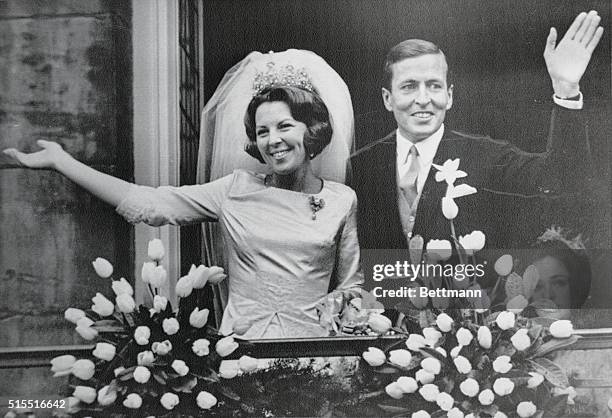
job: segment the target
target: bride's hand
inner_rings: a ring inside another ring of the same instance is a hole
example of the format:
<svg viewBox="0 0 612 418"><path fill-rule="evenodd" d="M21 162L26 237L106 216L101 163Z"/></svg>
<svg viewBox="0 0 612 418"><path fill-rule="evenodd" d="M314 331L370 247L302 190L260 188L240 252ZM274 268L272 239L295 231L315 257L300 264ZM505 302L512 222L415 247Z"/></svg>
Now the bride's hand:
<svg viewBox="0 0 612 418"><path fill-rule="evenodd" d="M10 148L3 150L3 153L9 156L22 165L29 168L37 169L50 168L55 169L59 160L67 155L60 145L54 142L42 140L38 140L37 143L42 149L41 151L30 153L23 153L14 148Z"/></svg>

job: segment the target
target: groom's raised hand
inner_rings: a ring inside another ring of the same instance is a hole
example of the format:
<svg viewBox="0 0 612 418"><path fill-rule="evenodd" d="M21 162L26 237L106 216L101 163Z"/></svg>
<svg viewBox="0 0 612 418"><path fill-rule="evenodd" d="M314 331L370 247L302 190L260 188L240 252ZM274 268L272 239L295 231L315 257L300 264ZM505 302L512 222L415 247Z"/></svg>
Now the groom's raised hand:
<svg viewBox="0 0 612 418"><path fill-rule="evenodd" d="M603 29L599 24L601 19L595 10L588 13L583 12L578 15L560 42L556 45L557 33L553 26L550 31L544 52L544 56L553 87L556 96L562 98L572 97L579 94L579 83L589 63L592 53L602 37Z"/></svg>

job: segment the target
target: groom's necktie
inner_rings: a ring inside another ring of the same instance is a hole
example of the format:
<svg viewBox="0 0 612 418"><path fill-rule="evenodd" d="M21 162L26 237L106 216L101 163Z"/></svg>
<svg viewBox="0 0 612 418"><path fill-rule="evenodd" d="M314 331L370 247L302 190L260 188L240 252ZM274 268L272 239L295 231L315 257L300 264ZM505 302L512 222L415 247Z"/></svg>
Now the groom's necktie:
<svg viewBox="0 0 612 418"><path fill-rule="evenodd" d="M412 145L407 156L407 160L411 159L409 169L399 181L399 187L407 201L408 204L411 208L418 195L417 182L420 166L418 156L418 151L415 145Z"/></svg>

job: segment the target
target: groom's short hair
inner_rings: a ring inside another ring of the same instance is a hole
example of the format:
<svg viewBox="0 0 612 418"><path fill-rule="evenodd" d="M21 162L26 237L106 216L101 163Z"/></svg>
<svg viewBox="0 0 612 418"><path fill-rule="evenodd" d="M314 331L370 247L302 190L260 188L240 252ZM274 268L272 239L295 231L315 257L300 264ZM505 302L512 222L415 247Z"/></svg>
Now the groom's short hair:
<svg viewBox="0 0 612 418"><path fill-rule="evenodd" d="M393 74L392 65L405 59L418 57L423 55L432 54L440 54L446 59L444 52L435 44L429 41L418 39L408 39L397 44L390 49L386 56L383 72L383 87L387 88L390 92ZM449 76L449 71L447 71L447 83L450 87Z"/></svg>

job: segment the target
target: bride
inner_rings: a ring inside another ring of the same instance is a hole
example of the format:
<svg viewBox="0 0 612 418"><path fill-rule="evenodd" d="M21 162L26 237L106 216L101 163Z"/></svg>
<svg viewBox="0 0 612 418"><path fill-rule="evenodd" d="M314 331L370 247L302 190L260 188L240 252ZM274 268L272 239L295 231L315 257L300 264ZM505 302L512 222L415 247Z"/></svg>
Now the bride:
<svg viewBox="0 0 612 418"><path fill-rule="evenodd" d="M254 94L247 107L241 109L248 140L245 148L248 154L267 166L264 173L238 169L213 181L193 186L151 188L132 184L97 171L77 161L54 142L38 140L41 151L27 154L10 148L3 151L25 167L54 169L116 208L117 212L132 223L143 222L155 226L166 224L181 225L211 221L218 222L225 247L225 260L228 267L229 291L220 331L225 334L231 333L235 320L251 324L243 338L313 337L327 335L327 330L319 324L317 305L332 291L350 297L356 294L363 282L356 228L356 197L353 191L341 183L329 180L316 172L328 170L343 178L349 140L333 136L335 116L349 115L348 132L352 132L352 111L349 98L342 111L331 114L309 74L309 67L284 63L282 53L265 55L265 67L258 70L252 79ZM324 61L312 53L304 51L287 51L288 55L296 57L318 69ZM341 150L325 155L315 171L314 164L327 147ZM236 149L219 155L231 162L231 155L240 151ZM221 124L231 131L235 126ZM228 112L219 117L229 118ZM231 96L222 99L233 101Z"/></svg>

